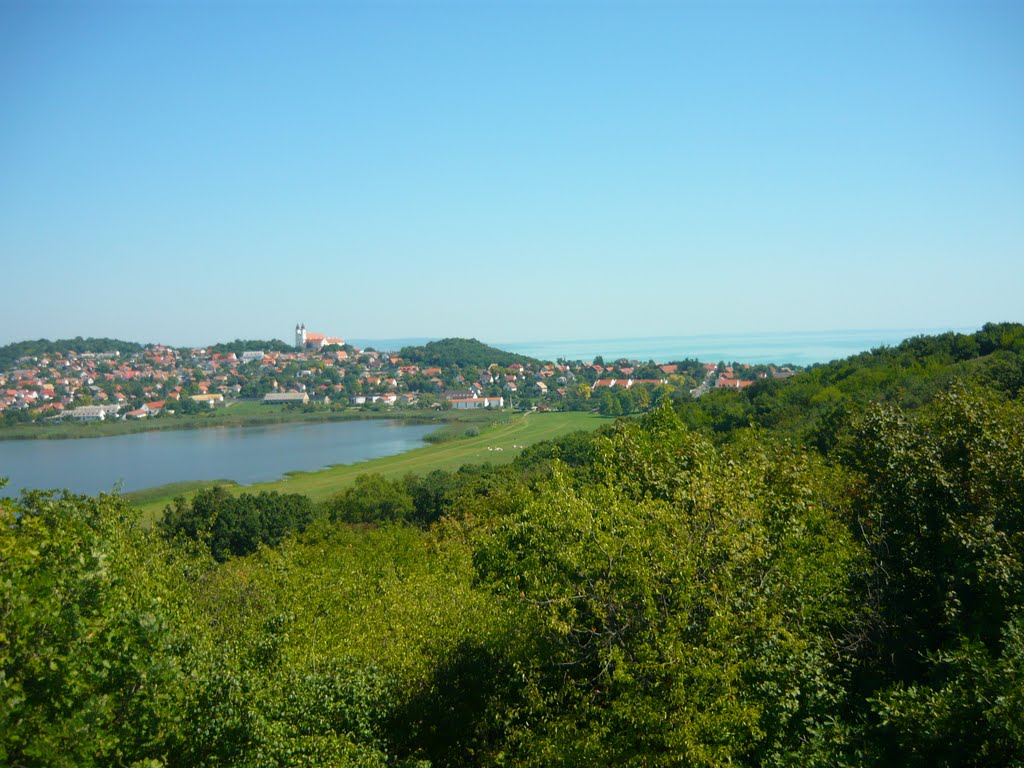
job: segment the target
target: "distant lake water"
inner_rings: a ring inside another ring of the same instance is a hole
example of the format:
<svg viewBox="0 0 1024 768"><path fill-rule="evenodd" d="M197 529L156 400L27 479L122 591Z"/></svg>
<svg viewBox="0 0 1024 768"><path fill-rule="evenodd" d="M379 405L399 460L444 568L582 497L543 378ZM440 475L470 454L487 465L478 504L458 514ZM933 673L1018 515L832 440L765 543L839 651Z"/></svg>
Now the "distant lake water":
<svg viewBox="0 0 1024 768"><path fill-rule="evenodd" d="M336 464L348 464L401 453L423 445L423 437L438 427L431 425L410 425L381 419L307 424L280 424L268 426L145 432L121 436L63 440L0 440L0 477L7 477L10 483L0 491L0 496L16 496L22 488L47 489L58 488L84 494L112 491L118 483L124 492L180 481L228 479L244 484L276 480L289 471L312 471Z"/></svg>
<svg viewBox="0 0 1024 768"><path fill-rule="evenodd" d="M685 336L492 343L497 348L546 360L564 359L590 361L599 354L609 361L621 358L661 362L691 358L706 362L731 361L755 364L763 363L790 364L804 366L844 358L882 346L894 346L906 339L921 334L936 334L951 330L959 332L974 332L977 328L956 328L952 329L911 329L824 331L777 333L716 334Z"/></svg>
<svg viewBox="0 0 1024 768"><path fill-rule="evenodd" d="M590 361L599 354L609 361L621 358L661 362L691 358L706 362L731 361L755 364L764 363L789 364L805 366L844 358L882 346L894 346L913 336L939 334L950 330L963 333L974 333L978 328L945 328L735 333L649 337L519 341L495 341L480 339L486 343L503 350L546 360L564 359ZM422 345L433 339L420 337L416 338L352 340L360 347L370 346L381 351L398 351L401 347Z"/></svg>

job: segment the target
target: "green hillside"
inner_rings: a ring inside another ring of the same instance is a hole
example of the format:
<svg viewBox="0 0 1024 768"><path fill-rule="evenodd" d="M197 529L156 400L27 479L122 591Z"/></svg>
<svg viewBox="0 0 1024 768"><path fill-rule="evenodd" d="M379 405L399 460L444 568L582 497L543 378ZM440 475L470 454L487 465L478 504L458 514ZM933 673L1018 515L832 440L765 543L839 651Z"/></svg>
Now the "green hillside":
<svg viewBox="0 0 1024 768"><path fill-rule="evenodd" d="M206 348L209 353L226 353L233 352L239 355L244 352L249 351L280 352L295 352L294 346L277 339L269 340L247 340L235 339L234 341L217 343Z"/></svg>
<svg viewBox="0 0 1024 768"><path fill-rule="evenodd" d="M740 391L715 391L682 407L682 416L691 427L707 429L726 437L738 428L753 424L796 439L827 453L835 444L840 433L849 426L869 403L883 401L914 409L930 401L956 381L991 389L1016 399L1024 386L1024 325L1013 323L990 323L974 334L951 333L910 338L896 346L867 351L856 356L813 367L786 380L766 379Z"/></svg>
<svg viewBox="0 0 1024 768"><path fill-rule="evenodd" d="M21 357L36 357L71 351L79 353L108 353L117 352L123 355L129 355L140 351L144 348L142 344L106 338L88 338L76 337L72 339L49 340L43 339L16 342L0 347L0 371L4 371L14 366Z"/></svg>
<svg viewBox="0 0 1024 768"><path fill-rule="evenodd" d="M410 363L443 367L457 366L485 368L493 363L502 366L508 366L514 363L525 365L535 365L540 362L533 358L504 351L487 345L475 339L450 338L431 342L421 346L411 346L402 348L397 355Z"/></svg>

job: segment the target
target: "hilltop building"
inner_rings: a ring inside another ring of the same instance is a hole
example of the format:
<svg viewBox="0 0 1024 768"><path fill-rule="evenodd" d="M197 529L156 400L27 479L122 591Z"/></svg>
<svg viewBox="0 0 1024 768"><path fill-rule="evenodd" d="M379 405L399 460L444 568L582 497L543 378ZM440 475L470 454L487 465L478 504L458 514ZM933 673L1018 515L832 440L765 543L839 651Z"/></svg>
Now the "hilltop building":
<svg viewBox="0 0 1024 768"><path fill-rule="evenodd" d="M345 343L343 339L338 337L329 337L323 334L311 332L307 331L304 323L296 324L295 331L295 347L299 350L309 350L320 351L324 346L335 345L342 345Z"/></svg>

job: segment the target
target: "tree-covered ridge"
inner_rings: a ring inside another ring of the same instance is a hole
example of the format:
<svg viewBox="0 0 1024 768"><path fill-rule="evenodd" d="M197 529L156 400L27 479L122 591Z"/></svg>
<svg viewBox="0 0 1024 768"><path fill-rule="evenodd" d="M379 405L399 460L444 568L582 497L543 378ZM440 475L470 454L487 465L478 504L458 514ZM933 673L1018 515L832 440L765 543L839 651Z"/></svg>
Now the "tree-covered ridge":
<svg viewBox="0 0 1024 768"><path fill-rule="evenodd" d="M932 400L955 380L995 390L1015 399L1024 388L1024 325L1013 323L989 324L974 334L951 333L910 338L896 347L885 347L826 364L814 366L787 379L764 379L741 391L714 390L697 400L682 405L684 419L694 428L709 428L724 436L752 423L785 434L826 452L832 449L857 414L873 402L886 401L914 409Z"/></svg>
<svg viewBox="0 0 1024 768"><path fill-rule="evenodd" d="M141 344L108 338L88 338L76 337L72 339L64 339L51 341L47 339L30 340L13 343L0 347L0 371L4 371L14 366L18 360L24 357L38 357L57 354L65 354L71 350L79 354L88 353L99 354L116 352L126 356L140 352L145 347Z"/></svg>
<svg viewBox="0 0 1024 768"><path fill-rule="evenodd" d="M241 354L247 351L290 352L294 350L294 346L277 339L267 340L247 340L235 339L234 341L219 343L206 347L207 352L215 354L232 353Z"/></svg>
<svg viewBox="0 0 1024 768"><path fill-rule="evenodd" d="M736 766L1015 766L1024 752L1024 404L1012 374L1021 354L1018 326L987 327L993 346L953 355L964 340L929 337L820 368L834 378L796 377L760 389L708 395L691 404L666 399L648 415L530 447L510 465L469 467L396 481L372 475L320 506L287 496L207 493L197 502L172 505L161 528L144 531L121 499L39 495L0 501L0 763L15 765L284 766ZM843 400L796 418L764 419L793 407L792 392L837 387ZM745 417L725 426L734 405Z"/></svg>
<svg viewBox="0 0 1024 768"><path fill-rule="evenodd" d="M455 338L448 338L417 346L403 347L397 355L406 361L423 365L432 365L442 367L456 366L485 368L493 363L505 367L516 363L523 365L537 365L540 361L530 357L504 351L485 344L475 339Z"/></svg>

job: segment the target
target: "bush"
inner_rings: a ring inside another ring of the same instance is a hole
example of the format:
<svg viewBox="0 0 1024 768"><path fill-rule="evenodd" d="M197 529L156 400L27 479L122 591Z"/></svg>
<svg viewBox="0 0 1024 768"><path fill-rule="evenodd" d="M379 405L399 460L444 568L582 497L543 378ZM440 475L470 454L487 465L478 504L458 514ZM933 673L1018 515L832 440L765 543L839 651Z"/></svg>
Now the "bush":
<svg viewBox="0 0 1024 768"><path fill-rule="evenodd" d="M388 480L379 474L364 474L357 477L353 486L334 498L329 504L330 519L353 523L373 523L402 521L412 517L414 510L413 498L402 483Z"/></svg>

